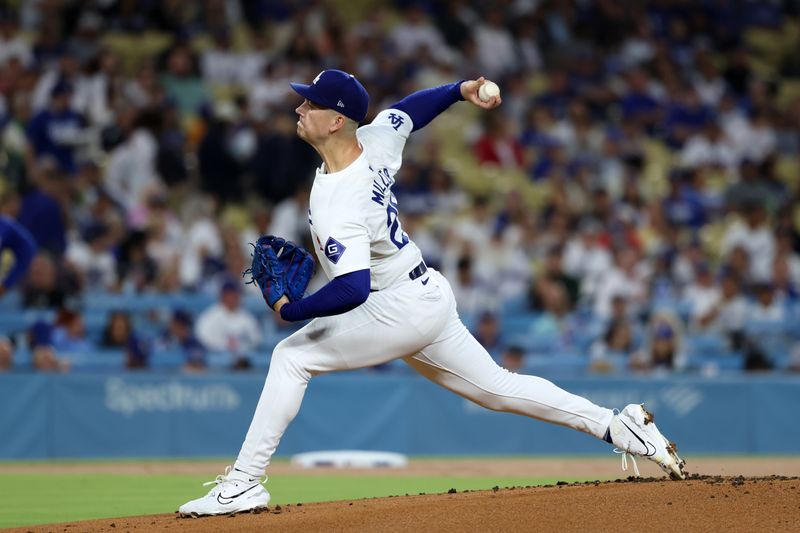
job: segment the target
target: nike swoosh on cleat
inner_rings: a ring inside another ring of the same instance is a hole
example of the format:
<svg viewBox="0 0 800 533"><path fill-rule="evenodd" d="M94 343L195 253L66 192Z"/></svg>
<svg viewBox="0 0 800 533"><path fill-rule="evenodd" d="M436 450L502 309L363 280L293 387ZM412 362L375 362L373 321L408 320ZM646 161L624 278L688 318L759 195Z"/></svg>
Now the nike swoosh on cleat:
<svg viewBox="0 0 800 533"><path fill-rule="evenodd" d="M656 449L653 444L647 443L635 432L620 418L619 421L640 441L648 452L651 446L653 449L652 453L643 454L646 458L652 456L656 453Z"/></svg>
<svg viewBox="0 0 800 533"><path fill-rule="evenodd" d="M231 496L224 496L220 493L217 497L217 501L222 505L227 505L233 502L237 498L258 486L258 484L256 484L235 495ZM222 501L223 498L229 501Z"/></svg>
<svg viewBox="0 0 800 533"><path fill-rule="evenodd" d="M422 284L426 286L430 279L431 278L427 278L424 280L422 280Z"/></svg>

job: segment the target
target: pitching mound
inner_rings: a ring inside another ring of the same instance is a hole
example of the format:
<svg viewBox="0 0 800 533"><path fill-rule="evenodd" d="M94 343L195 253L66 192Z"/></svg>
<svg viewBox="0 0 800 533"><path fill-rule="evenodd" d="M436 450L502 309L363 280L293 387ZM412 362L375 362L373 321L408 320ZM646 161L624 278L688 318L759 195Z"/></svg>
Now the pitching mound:
<svg viewBox="0 0 800 533"><path fill-rule="evenodd" d="M193 519L179 518L175 515L156 515L20 528L12 531L28 532L95 531L111 532L130 531L240 532L247 531L293 532L370 531L440 531L444 532L491 531L783 531L796 529L800 520L800 477L746 477L695 476L688 481L678 482L649 478L538 487L495 487L494 490L430 495L399 495L395 497L352 501L276 506L263 513Z"/></svg>

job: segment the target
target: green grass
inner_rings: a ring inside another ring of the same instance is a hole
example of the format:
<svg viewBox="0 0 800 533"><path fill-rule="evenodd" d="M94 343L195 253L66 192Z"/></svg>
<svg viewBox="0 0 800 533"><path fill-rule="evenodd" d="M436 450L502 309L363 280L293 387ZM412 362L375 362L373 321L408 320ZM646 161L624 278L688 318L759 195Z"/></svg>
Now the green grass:
<svg viewBox="0 0 800 533"><path fill-rule="evenodd" d="M200 486L209 476L183 475L50 474L2 474L0 478L0 486L14 489L6 491L0 511L0 528L102 518L174 512L182 503L200 496L209 489ZM478 477L335 476L293 475L271 478L267 485L272 497L271 505L278 504L314 502L425 493L443 493L454 487L457 491L489 489L494 486L519 486L551 484L558 480L577 481L576 478Z"/></svg>

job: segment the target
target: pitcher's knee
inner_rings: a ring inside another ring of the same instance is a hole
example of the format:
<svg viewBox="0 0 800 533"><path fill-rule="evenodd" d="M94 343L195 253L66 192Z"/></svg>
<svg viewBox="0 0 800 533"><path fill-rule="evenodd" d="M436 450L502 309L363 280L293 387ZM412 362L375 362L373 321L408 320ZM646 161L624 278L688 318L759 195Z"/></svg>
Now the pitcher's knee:
<svg viewBox="0 0 800 533"><path fill-rule="evenodd" d="M485 393L478 402L482 406L493 411L506 412L511 410L512 401L508 398L490 393Z"/></svg>
<svg viewBox="0 0 800 533"><path fill-rule="evenodd" d="M297 375L307 380L311 378L311 372L305 367L304 362L303 352L293 348L284 338L273 350L270 362L270 370L285 372Z"/></svg>

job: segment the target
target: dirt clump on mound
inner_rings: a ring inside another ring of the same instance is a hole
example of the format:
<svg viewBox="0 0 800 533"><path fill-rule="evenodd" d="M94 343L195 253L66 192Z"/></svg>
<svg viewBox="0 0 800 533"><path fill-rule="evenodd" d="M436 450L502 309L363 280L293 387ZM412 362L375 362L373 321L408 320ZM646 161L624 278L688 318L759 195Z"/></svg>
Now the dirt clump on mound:
<svg viewBox="0 0 800 533"><path fill-rule="evenodd" d="M491 490L458 492L452 489L447 493L431 495L399 495L391 497L349 501L271 506L268 512L194 519L168 515L143 516L19 528L11 531L26 532L95 531L99 532L148 531L192 532L297 531L309 532L354 531L438 531L442 532L491 531L783 531L796 529L800 520L800 478L779 476L760 477L692 475L687 481L676 482L653 478L559 484L539 487L495 487Z"/></svg>

